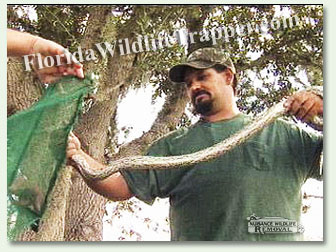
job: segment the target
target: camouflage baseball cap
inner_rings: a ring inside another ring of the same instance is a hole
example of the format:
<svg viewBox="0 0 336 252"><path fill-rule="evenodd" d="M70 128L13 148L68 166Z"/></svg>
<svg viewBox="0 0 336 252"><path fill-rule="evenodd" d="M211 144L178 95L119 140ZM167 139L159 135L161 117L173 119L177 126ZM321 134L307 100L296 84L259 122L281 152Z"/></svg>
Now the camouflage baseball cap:
<svg viewBox="0 0 336 252"><path fill-rule="evenodd" d="M210 68L218 64L220 64L230 68L234 75L236 71L232 61L227 55L224 50L217 48L200 48L191 53L188 57L185 63L179 64L170 69L169 73L169 77L171 81L179 83L184 82L185 72L188 67L199 69L205 69Z"/></svg>

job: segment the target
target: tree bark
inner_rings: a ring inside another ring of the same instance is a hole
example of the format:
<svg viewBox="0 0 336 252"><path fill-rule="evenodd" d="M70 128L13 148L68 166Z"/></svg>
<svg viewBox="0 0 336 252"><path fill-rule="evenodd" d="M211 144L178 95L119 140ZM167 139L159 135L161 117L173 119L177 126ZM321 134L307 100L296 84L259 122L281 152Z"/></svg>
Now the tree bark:
<svg viewBox="0 0 336 252"><path fill-rule="evenodd" d="M7 117L8 117L20 111L28 108L34 104L41 96L43 92L43 89L40 82L35 75L31 72L26 72L22 62L21 58L11 57L7 59ZM33 230L26 230L17 240L28 241L33 240L36 234Z"/></svg>
<svg viewBox="0 0 336 252"><path fill-rule="evenodd" d="M152 143L159 138L176 129L176 127L180 119L184 112L186 106L189 100L186 94L185 89L183 85L175 85L167 96L164 105L162 109L159 113L150 130L140 137L120 147L119 151L114 157L114 159L127 156L143 155L145 151L148 147Z"/></svg>
<svg viewBox="0 0 336 252"><path fill-rule="evenodd" d="M96 102L89 112L85 115L76 129L76 132L81 140L84 149L93 157L103 162L105 161L103 158L108 135L108 126L111 126L110 122L115 120L118 96L122 94L129 87L132 82L132 70L135 54L125 55L121 56L117 54L112 59L110 58L107 64L107 70L104 75L100 77L100 87L101 91L97 94ZM71 202L68 209L66 220L74 220L66 224L65 236L65 240L102 240L102 219L105 211L106 200L90 190L76 172L72 179L73 185L70 192L68 202ZM151 130L141 138L134 141L129 145L124 147L118 156L123 156L135 154L134 150L143 152L154 140L163 135L176 128L176 126L188 100L184 91L183 86L174 86L173 91L168 96L165 104ZM128 29L132 30L132 24L130 21Z"/></svg>
<svg viewBox="0 0 336 252"><path fill-rule="evenodd" d="M83 148L90 155L101 162L105 162L104 156L108 135L108 128L115 115L119 95L126 89L123 88L131 84L125 81L130 74L133 65L134 55L126 55L122 56L115 54L113 58L109 57L105 71L101 71L99 82L99 89L93 105L88 113L84 114L75 131L81 140ZM69 198L67 199L68 207L66 212L65 235L64 239L67 241L98 241L102 240L103 223L102 221L105 211L106 199L92 191L85 183L77 172L74 172L72 178L72 185L70 191ZM83 41L84 46L90 48L96 43L105 41L102 32L106 23L110 9L97 10L92 13L90 25L87 30L88 36ZM90 70L97 69L95 64L90 63L88 67ZM101 19L103 14L106 15L103 22ZM100 30L100 36L92 36L92 34L99 34ZM107 30L114 30L109 26ZM92 42L88 43L89 39Z"/></svg>
<svg viewBox="0 0 336 252"><path fill-rule="evenodd" d="M59 173L58 178L52 191L48 197L48 203L47 208L43 216L37 233L31 230L29 230L22 235L20 240L27 241L33 240L38 241L62 241L66 240L71 241L98 241L102 239L102 220L106 200L92 192L74 170L68 167L63 167ZM98 157L104 153L104 144L102 144L107 126L105 117L103 113L109 114L111 106L102 102L98 102L86 116L87 120L81 127L82 134L89 137L84 139L85 145L94 147L89 152L93 153L93 156ZM95 43L101 42L102 38L102 30L106 24L111 7L93 7L89 19L85 35L81 45L83 49L93 48ZM89 62L84 66L87 72L96 70L99 72L100 68L96 66L95 62ZM34 97L31 93L25 92L24 97L26 98ZM26 108L32 104L26 102ZM13 76L12 71L7 74ZM95 122L99 123L94 128Z"/></svg>
<svg viewBox="0 0 336 252"><path fill-rule="evenodd" d="M86 72L96 70L101 73L99 81L99 90L96 96L94 104L88 113L84 114L75 131L81 140L84 149L93 157L102 162L104 162L105 147L107 142L108 127L114 119L119 95L123 93L131 83L132 75L132 69L135 55L127 55L121 56L117 54L107 60L107 67L103 71L99 71L102 67L97 65L92 62L85 66ZM93 192L85 183L77 172L72 172L71 181L67 181L65 185L66 189L71 182L69 194L63 193L64 196L67 195L64 225L58 225L58 231L55 230L54 234L49 236L50 240L59 239L56 234L64 234L64 241L98 241L102 240L102 235L103 217L107 200ZM168 95L166 102L151 130L144 136L140 139L135 140L121 155L129 155L133 154L129 150L143 150L151 143L160 136L164 135L175 128L184 110L187 100L182 86L175 86L175 91ZM83 39L82 48L92 48L95 43L99 43L103 41L102 31L107 30L111 31L111 28L104 29L104 25L108 16L108 10L96 10L93 11L89 19L86 32L87 36ZM52 226L53 221L50 218L49 223L43 226ZM44 235L39 235L43 240L47 240ZM51 194L51 199L55 196ZM64 205L59 202L58 205ZM51 211L57 211L55 208ZM61 220L62 216L57 219ZM138 148L134 148L135 144ZM61 210L58 214L62 214Z"/></svg>
<svg viewBox="0 0 336 252"><path fill-rule="evenodd" d="M68 182L71 181L72 167L70 166L66 166L59 171L57 179L48 199L47 207L39 224L39 229L35 236L30 239L36 241L64 241L65 218L65 214L67 207L67 203L65 199L67 198L72 184Z"/></svg>
<svg viewBox="0 0 336 252"><path fill-rule="evenodd" d="M31 72L26 72L21 58L8 58L7 65L7 117L17 112L28 108L32 105L41 97L43 90L40 82L35 75Z"/></svg>
<svg viewBox="0 0 336 252"><path fill-rule="evenodd" d="M71 178L71 184L70 191L66 200L67 204L67 208L65 212L64 237L64 241L98 241L102 240L102 219L105 209L106 199L94 193L85 183L77 172L73 170ZM106 131L109 121L109 116L113 111L113 106L110 102L98 101L93 106L88 113L84 115L77 128L76 132L80 137L84 147L94 157L102 161L106 139ZM83 41L81 43L82 49L94 48L94 44L102 42L102 32L107 22L111 7L94 7L91 12ZM100 71L99 66L92 61L84 65L86 72Z"/></svg>

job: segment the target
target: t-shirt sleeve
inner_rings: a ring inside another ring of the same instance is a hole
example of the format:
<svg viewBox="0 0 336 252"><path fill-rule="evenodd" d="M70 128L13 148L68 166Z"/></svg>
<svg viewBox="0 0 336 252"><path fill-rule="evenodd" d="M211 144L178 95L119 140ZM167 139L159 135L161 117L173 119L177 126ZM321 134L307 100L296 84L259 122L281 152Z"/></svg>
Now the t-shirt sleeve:
<svg viewBox="0 0 336 252"><path fill-rule="evenodd" d="M322 180L323 173L321 163L321 159L323 147L323 135L320 133L313 130L305 129L294 124L289 123L287 126L287 130L290 144L292 149L292 152L294 156L301 164L303 176L305 180L309 178L314 178L320 180Z"/></svg>
<svg viewBox="0 0 336 252"><path fill-rule="evenodd" d="M134 170L130 169L128 170L121 170L121 173L125 179L130 189L134 196L143 201L149 204L153 204L156 197L167 197L166 193L162 191L162 188L160 188L160 181L165 181L165 171L155 170ZM147 152L147 156L168 156L170 155L168 146L165 139L161 139L151 146Z"/></svg>
<svg viewBox="0 0 336 252"><path fill-rule="evenodd" d="M316 134L308 132L302 131L302 141L304 146L305 158L307 169L307 174L306 179L310 178L314 178L322 181L323 175L322 162L323 138L322 134Z"/></svg>

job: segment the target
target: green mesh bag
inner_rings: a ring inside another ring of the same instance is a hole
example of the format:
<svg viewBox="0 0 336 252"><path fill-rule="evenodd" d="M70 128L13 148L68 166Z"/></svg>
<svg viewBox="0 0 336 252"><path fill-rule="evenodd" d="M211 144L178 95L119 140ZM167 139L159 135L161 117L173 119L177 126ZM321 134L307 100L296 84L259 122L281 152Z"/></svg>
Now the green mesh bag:
<svg viewBox="0 0 336 252"><path fill-rule="evenodd" d="M7 119L7 235L9 240L14 240L29 227L37 227L38 221L41 217L45 209L46 199L54 184L59 169L65 162L66 147L68 135L81 111L83 104L83 99L93 88L93 81L88 77L83 80L73 77L65 77L55 84L48 87L44 95L37 103L27 110L15 114Z"/></svg>

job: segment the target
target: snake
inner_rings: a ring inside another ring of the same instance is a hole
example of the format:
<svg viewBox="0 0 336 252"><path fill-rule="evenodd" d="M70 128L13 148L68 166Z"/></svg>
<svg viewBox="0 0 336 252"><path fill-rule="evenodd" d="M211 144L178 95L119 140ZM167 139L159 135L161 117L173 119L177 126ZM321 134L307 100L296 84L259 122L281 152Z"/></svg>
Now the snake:
<svg viewBox="0 0 336 252"><path fill-rule="evenodd" d="M103 170L95 170L91 169L85 159L80 155L74 155L72 159L82 176L88 180L102 180L123 169L135 169L140 170L181 168L194 165L203 162L207 162L215 159L223 155L244 142L253 136L280 117L286 115L288 112L284 105L287 100L282 100L264 112L260 114L250 123L241 130L230 137L212 146L196 152L188 154L164 157L142 156L141 155L121 158L113 161ZM323 130L323 115L321 116L315 116L310 120L309 125L318 130ZM319 96L323 99L323 88L320 86L313 86L305 90L311 92Z"/></svg>

